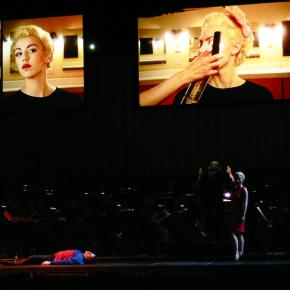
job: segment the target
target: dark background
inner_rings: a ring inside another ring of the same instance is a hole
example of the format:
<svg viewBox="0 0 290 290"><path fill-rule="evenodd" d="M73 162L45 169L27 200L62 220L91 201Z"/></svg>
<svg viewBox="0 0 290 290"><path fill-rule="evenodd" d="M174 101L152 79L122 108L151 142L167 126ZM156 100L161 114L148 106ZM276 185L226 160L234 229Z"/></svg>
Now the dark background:
<svg viewBox="0 0 290 290"><path fill-rule="evenodd" d="M0 121L0 177L1 194L12 195L21 189L21 193L34 187L37 194L53 188L62 204L69 203L72 193L103 191L100 181L110 190L113 184L118 191L118 186L138 180L142 182L156 178L175 179L189 184L195 179L199 166L206 166L213 158L221 161L223 168L228 164L235 170L243 170L246 175L246 183L250 190L250 203L254 203L258 197L254 197L253 185L261 188L261 196L268 195L270 200L278 198L280 194L286 196L287 200L279 200L278 214L289 207L289 164L290 148L289 143L290 103L277 103L273 105L233 107L183 108L162 107L138 108L137 15L149 16L178 10L181 1L187 6L202 6L202 1L157 0L153 1L144 0L129 4L127 0L117 4L107 1L66 1L63 7L61 3L32 1L20 3L9 1L1 12L1 19L41 17L76 14L84 14L85 78L85 109L81 112L9 112L1 108ZM53 275L52 271L45 277L38 273L27 276L20 274L9 277L2 276L1 284L10 289L18 289L27 285L31 289L45 288L54 289L62 288L79 289L83 287L90 289L112 289L117 287L123 289L151 289L153 284L161 289L188 289L194 287L198 289L211 289L217 285L225 289L252 289L274 289L278 287L285 289L287 273L275 264L274 268L258 267L253 272L246 262L247 271L240 267L225 268L217 266L211 271L203 267L190 274L170 275L152 272L149 277L132 274L120 275L116 266L116 274L97 272L91 276L72 274L67 276ZM275 251L283 243L289 254L289 221L284 220L268 232L278 233L269 243ZM249 248L260 250L265 239L259 230L265 227L257 225L255 218L251 232L254 236L249 242ZM186 230L184 235L180 234L181 246L176 252L187 258L197 254L185 241L191 241ZM72 245L57 235L52 244L59 249ZM18 232L13 230L14 235L4 235L0 238L23 242ZM186 213L175 214L179 222L193 222ZM109 254L121 252L109 243ZM89 43L95 43L97 48L94 52L88 49ZM89 230L84 236L95 238ZM232 1L222 1L226 4L237 4ZM126 212L121 214L127 223ZM89 245L86 239L82 239L83 244ZM210 254L206 247L203 253ZM211 2L213 6L223 4ZM129 224L136 221L131 217ZM31 244L30 236L26 233L27 238ZM93 194L92 199L100 200ZM76 230L85 229L78 226ZM281 206L280 201L286 205Z"/></svg>
<svg viewBox="0 0 290 290"><path fill-rule="evenodd" d="M153 107L138 108L137 17L157 15L178 11L183 7L202 6L201 1L197 2L184 1L182 5L177 1L142 1L131 5L125 2L116 4L102 1L89 4L74 1L70 6L51 4L44 9L31 2L32 10L10 9L1 12L1 19L12 19L77 14L84 14L85 78L85 109L81 112L9 112L2 109L0 128L1 132L0 165L1 185L5 191L25 183L46 186L60 187L68 191L78 188L96 187L99 180L104 179L111 181L146 175L158 175L191 178L200 166L205 166L213 159L219 160L224 167L228 164L235 170L243 170L249 178L274 177L285 178L289 175L289 140L290 104L285 102L270 105L256 106L191 108ZM96 50L91 52L88 48L90 43L96 43ZM238 4L225 0L223 4ZM210 5L223 5L219 2Z"/></svg>

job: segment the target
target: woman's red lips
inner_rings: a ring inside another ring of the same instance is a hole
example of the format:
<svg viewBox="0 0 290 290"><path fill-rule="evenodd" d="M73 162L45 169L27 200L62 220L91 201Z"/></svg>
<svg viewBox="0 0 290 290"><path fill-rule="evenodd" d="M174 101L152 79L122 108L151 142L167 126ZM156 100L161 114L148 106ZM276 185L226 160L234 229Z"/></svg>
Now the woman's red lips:
<svg viewBox="0 0 290 290"><path fill-rule="evenodd" d="M30 68L32 66L29 64L24 64L22 67L22 69Z"/></svg>

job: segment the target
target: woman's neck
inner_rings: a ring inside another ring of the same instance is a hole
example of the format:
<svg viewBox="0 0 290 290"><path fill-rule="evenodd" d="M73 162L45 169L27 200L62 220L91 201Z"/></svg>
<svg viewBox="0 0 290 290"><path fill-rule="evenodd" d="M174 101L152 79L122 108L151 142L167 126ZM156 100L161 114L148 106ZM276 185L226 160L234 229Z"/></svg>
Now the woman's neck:
<svg viewBox="0 0 290 290"><path fill-rule="evenodd" d="M236 72L236 67L232 67L228 68L224 67L225 68L220 69L217 75L213 75L210 80L209 83L211 86L218 88L230 88L237 87L245 83L245 80L238 76Z"/></svg>
<svg viewBox="0 0 290 290"><path fill-rule="evenodd" d="M50 95L55 91L56 87L52 85L45 79L41 81L38 79L31 78L29 79L25 79L25 81L24 85L21 90L24 93L34 97L40 97L38 98L45 97L46 97Z"/></svg>

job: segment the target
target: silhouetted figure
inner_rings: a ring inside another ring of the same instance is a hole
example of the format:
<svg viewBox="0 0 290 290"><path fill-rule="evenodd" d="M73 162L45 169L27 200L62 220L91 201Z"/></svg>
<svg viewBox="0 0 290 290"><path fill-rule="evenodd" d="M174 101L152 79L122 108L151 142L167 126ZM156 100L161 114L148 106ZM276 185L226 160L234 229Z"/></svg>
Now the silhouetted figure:
<svg viewBox="0 0 290 290"><path fill-rule="evenodd" d="M40 218L40 209L36 199L29 195L24 197L24 193L22 192L22 196L18 195L9 198L2 209L1 213L2 225L2 230L3 240L7 247L10 255L15 254L25 255L27 252L36 251L41 251L50 246L53 240L53 233Z"/></svg>
<svg viewBox="0 0 290 290"><path fill-rule="evenodd" d="M137 248L137 250L149 255L156 255L165 254L170 241L168 228L162 222L166 220L172 215L162 208L160 208L156 202L156 198L149 192L143 193L143 192L138 195L134 201L135 214L134 229L134 238Z"/></svg>
<svg viewBox="0 0 290 290"><path fill-rule="evenodd" d="M222 170L221 164L217 161L211 161L206 171L201 168L199 170L199 174L198 179L196 183L198 195L200 210L200 215L201 223L203 226L206 237L209 242L220 241L222 240L225 228L225 224L223 218L223 199L224 193L229 187L233 180L230 167L227 166L226 170Z"/></svg>

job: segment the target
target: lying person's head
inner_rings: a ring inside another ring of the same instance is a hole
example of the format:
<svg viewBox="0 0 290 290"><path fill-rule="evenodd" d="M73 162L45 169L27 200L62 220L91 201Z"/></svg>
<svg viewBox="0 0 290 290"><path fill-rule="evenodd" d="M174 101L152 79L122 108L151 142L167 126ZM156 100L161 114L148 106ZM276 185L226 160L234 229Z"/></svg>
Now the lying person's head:
<svg viewBox="0 0 290 290"><path fill-rule="evenodd" d="M90 262L94 260L96 257L96 255L90 251L86 250L83 254L84 258L86 262Z"/></svg>

